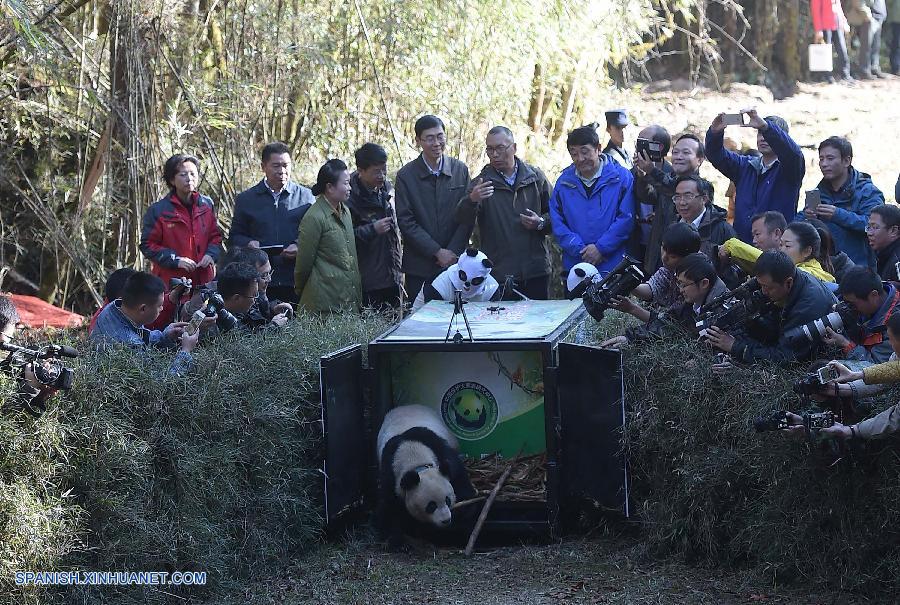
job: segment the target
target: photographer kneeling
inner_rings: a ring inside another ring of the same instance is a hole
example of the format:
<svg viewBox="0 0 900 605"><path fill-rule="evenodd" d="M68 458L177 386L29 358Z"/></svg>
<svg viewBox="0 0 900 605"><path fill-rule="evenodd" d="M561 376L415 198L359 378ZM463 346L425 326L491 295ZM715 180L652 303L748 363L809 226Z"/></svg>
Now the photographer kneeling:
<svg viewBox="0 0 900 605"><path fill-rule="evenodd" d="M17 391L12 401L3 401L3 407L12 403L11 407L24 409L33 415L38 415L45 409L47 401L57 392L57 388L52 385L41 382L36 375L33 363L28 363L21 367L21 372L18 366L13 364L14 353L10 353L0 364L0 370L14 376L18 382ZM12 345L16 333L19 320L19 315L11 299L5 296L0 296L0 344L5 345Z"/></svg>
<svg viewBox="0 0 900 605"><path fill-rule="evenodd" d="M837 300L821 280L797 268L791 258L785 252L770 250L761 254L755 265L756 278L763 294L775 304L775 309L768 312L752 325L760 331L746 332L742 331L733 336L717 326L709 327L706 338L712 346L730 355L734 360L745 363L754 363L761 360L778 361L809 361L816 356L819 345L811 341L789 337L790 331L829 314Z"/></svg>
<svg viewBox="0 0 900 605"><path fill-rule="evenodd" d="M704 253L693 253L681 260L675 268L676 283L684 299L683 303L672 307L664 313L649 312L649 317L643 325L627 329L625 335L612 338L601 343L601 347L616 348L632 342L655 337L663 337L666 326L675 323L696 334L696 325L699 309L707 302L726 292L727 288L717 274L714 265Z"/></svg>
<svg viewBox="0 0 900 605"><path fill-rule="evenodd" d="M874 416L850 426L835 422L833 426L820 430L823 435L844 439L857 437L863 439L877 439L886 437L900 431L900 402ZM828 364L839 373L835 382L839 384L852 382L860 379L867 385L900 383L900 361L894 360L866 367L859 371L852 371L843 364L833 361ZM886 321L888 338L895 355L900 355L900 314L894 314ZM796 415L788 415L788 421L792 424L797 424Z"/></svg>
<svg viewBox="0 0 900 605"><path fill-rule="evenodd" d="M894 351L885 335L887 320L899 309L900 293L895 286L887 282L883 283L880 276L869 267L856 266L848 269L840 283L839 294L859 315L860 334L855 336L860 342L855 342L846 336L836 332L830 327L826 328L824 340L827 344L840 348L846 360L866 361L876 363L887 361Z"/></svg>

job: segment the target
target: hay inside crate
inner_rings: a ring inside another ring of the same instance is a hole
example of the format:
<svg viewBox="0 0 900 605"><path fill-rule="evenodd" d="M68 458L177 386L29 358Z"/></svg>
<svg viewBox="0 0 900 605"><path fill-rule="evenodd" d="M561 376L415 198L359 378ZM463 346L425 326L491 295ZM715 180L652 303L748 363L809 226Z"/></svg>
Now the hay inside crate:
<svg viewBox="0 0 900 605"><path fill-rule="evenodd" d="M536 502L543 502L546 498L546 452L535 455L520 457L514 464L509 476L497 496L497 501ZM467 459L465 463L473 486L479 495L488 495L503 473L513 462L514 458L505 458L497 454L493 454L480 459Z"/></svg>

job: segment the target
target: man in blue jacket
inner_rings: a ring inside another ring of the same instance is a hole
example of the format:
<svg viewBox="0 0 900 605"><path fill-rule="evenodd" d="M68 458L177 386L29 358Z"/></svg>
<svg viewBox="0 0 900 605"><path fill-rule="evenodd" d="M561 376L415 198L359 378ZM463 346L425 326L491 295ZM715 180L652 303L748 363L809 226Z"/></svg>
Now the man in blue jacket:
<svg viewBox="0 0 900 605"><path fill-rule="evenodd" d="M851 143L844 137L831 136L819 144L819 165L823 178L817 186L822 201L814 208L808 207L796 218L818 218L826 222L833 238L836 252L845 252L855 265L876 267L876 254L869 245L866 231L869 215L874 208L884 204L884 195L873 183L870 176L855 169L852 165L853 153Z"/></svg>
<svg viewBox="0 0 900 605"><path fill-rule="evenodd" d="M726 150L724 146L725 114L719 114L712 123L706 134L706 155L715 168L735 183L736 193L734 228L739 238L746 243L752 243L751 223L754 216L767 211L780 211L785 218L796 215L800 189L805 172L805 162L801 149L788 135L788 123L782 118L773 115L762 119L753 108L741 112L749 117L747 126L757 129L757 148L762 157L748 157Z"/></svg>
<svg viewBox="0 0 900 605"><path fill-rule="evenodd" d="M563 171L557 181L550 199L550 213L553 232L562 250L563 269L566 274L578 262L588 262L596 266L602 275L614 268L624 255L628 238L633 228L633 175L598 149L600 142L596 129L589 127L581 127L569 132L566 145L573 163Z"/></svg>

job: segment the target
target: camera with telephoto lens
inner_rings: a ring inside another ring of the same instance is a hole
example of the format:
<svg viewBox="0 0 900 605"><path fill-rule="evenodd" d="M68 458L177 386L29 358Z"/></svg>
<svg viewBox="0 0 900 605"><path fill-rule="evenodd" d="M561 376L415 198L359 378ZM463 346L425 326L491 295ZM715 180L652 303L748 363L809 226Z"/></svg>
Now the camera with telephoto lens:
<svg viewBox="0 0 900 605"><path fill-rule="evenodd" d="M206 301L205 305L202 309L205 315L209 317L216 316L216 325L221 332L226 332L231 330L238 325L238 319L229 311L225 308L225 304L221 295L217 292L209 290L203 290L202 295Z"/></svg>
<svg viewBox="0 0 900 605"><path fill-rule="evenodd" d="M860 334L862 329L859 320L858 314L854 308L845 302L841 302L833 306L832 311L824 316L785 332L784 337L789 344L798 346L821 345L826 335L826 329L831 328L834 332L844 334L853 341L861 341Z"/></svg>
<svg viewBox="0 0 900 605"><path fill-rule="evenodd" d="M763 294L756 279L752 278L737 288L722 294L707 303L700 309L696 326L700 336L705 337L710 327L716 326L727 332L741 327L751 320L759 317L765 312L773 307L773 303Z"/></svg>
<svg viewBox="0 0 900 605"><path fill-rule="evenodd" d="M9 343L0 343L0 350L8 351L9 355L0 365L0 369L6 370L8 374L21 376L21 372L27 364L31 364L31 368L37 380L44 386L61 390L70 390L74 383L74 370L64 366L58 357L76 358L79 353L72 347L57 345L48 345L38 349L30 349Z"/></svg>
<svg viewBox="0 0 900 605"><path fill-rule="evenodd" d="M753 426L756 432L765 432L776 431L788 428L787 412L783 410L777 410L756 418L753 422ZM806 411L801 414L803 425L809 434L834 425L836 416L833 412L829 411L820 412Z"/></svg>
<svg viewBox="0 0 900 605"><path fill-rule="evenodd" d="M605 312L609 307L612 299L618 296L626 296L644 281L644 275L639 266L639 262L629 256L625 255L618 265L614 268L604 277L598 281L588 284L582 297L585 307L590 315L598 321L602 320Z"/></svg>

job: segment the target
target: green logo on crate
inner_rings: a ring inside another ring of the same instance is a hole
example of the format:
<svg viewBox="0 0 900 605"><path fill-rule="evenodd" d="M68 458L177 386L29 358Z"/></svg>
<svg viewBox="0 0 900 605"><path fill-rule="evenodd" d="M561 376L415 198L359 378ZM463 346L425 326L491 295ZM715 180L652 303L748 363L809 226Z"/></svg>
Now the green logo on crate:
<svg viewBox="0 0 900 605"><path fill-rule="evenodd" d="M450 430L459 438L465 440L477 440L485 437L491 433L497 425L499 417L499 410L495 397L487 388L477 382L461 382L452 386L444 395L442 399L442 418Z"/></svg>

